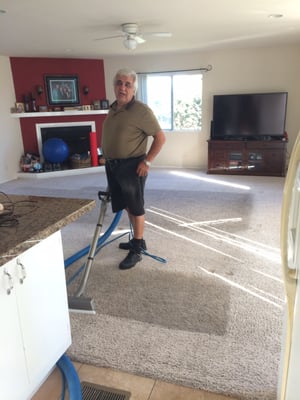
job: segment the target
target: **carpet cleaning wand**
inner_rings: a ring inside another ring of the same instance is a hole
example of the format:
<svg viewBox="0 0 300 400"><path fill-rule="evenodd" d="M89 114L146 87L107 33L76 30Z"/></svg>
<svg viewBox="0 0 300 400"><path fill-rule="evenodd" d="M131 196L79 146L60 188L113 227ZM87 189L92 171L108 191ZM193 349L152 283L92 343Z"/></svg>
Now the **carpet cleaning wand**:
<svg viewBox="0 0 300 400"><path fill-rule="evenodd" d="M88 279L94 259L97 249L99 245L99 238L101 231L107 208L107 205L111 198L109 191L99 191L98 196L101 202L100 212L97 224L95 229L93 238L92 243L89 249L88 256L84 268L84 273L79 286L77 290L73 296L68 296L69 310L72 311L95 314L94 303L92 298L83 296Z"/></svg>

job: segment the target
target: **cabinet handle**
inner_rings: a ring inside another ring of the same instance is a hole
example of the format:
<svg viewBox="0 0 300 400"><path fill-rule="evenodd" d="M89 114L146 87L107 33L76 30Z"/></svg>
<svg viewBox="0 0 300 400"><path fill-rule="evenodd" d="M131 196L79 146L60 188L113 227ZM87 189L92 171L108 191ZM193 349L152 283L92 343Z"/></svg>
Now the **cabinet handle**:
<svg viewBox="0 0 300 400"><path fill-rule="evenodd" d="M6 275L8 279L8 282L9 286L6 291L8 296L9 295L10 295L13 288L13 281L12 276L8 273L6 269L4 267L4 275Z"/></svg>
<svg viewBox="0 0 300 400"><path fill-rule="evenodd" d="M24 280L25 279L27 275L26 274L26 270L24 266L20 261L21 260L17 259L17 264L20 268L21 276L19 280L20 284L23 284Z"/></svg>

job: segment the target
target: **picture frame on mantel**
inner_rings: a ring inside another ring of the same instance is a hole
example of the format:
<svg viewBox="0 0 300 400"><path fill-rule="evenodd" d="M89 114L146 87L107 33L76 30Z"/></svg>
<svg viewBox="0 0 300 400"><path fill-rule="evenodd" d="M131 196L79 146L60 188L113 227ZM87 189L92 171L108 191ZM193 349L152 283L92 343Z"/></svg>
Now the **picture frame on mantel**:
<svg viewBox="0 0 300 400"><path fill-rule="evenodd" d="M79 93L79 87L78 76L74 75L45 75L45 81L47 92L47 96L48 104L52 106L75 106L80 104Z"/></svg>

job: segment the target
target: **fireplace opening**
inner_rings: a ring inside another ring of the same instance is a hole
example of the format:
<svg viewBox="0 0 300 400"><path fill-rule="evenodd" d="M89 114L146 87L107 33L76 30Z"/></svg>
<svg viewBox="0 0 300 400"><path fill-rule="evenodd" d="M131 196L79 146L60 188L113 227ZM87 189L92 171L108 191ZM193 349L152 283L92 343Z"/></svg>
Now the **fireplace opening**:
<svg viewBox="0 0 300 400"><path fill-rule="evenodd" d="M82 154L90 152L90 144L89 135L91 131L91 126L80 126L68 127L64 127L56 128L42 128L41 133L42 145L47 140L51 138L58 138L63 140L68 145L69 149L70 157L74 154Z"/></svg>
<svg viewBox="0 0 300 400"><path fill-rule="evenodd" d="M91 155L90 142L90 133L95 131L95 121L89 121L87 122L64 123L46 124L36 124L36 130L40 159L44 166L45 171L65 169L82 168L91 166L91 160L90 153ZM67 145L69 149L69 156L63 163L50 163L46 160L44 160L43 151L43 145L47 140L54 138L62 139Z"/></svg>

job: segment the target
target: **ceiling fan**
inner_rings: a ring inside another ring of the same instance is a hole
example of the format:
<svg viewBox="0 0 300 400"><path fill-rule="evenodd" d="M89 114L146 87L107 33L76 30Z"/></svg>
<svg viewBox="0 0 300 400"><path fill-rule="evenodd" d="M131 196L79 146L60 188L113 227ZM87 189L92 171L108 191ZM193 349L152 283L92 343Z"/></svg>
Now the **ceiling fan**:
<svg viewBox="0 0 300 400"><path fill-rule="evenodd" d="M138 23L125 23L121 25L121 31L118 35L109 36L97 39L95 40L103 40L122 37L124 38L123 43L126 48L130 50L134 50L138 44L142 44L146 41L144 38L145 36L166 37L171 37L173 33L167 32L145 32L143 33L139 31Z"/></svg>

